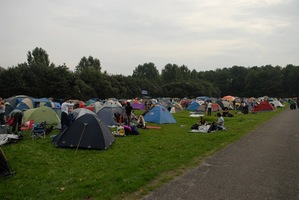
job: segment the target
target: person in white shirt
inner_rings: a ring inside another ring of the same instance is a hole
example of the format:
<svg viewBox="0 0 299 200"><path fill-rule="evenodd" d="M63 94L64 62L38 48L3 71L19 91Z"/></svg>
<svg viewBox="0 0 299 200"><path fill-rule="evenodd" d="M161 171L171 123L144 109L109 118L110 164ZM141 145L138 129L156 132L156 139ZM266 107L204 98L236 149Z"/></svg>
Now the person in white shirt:
<svg viewBox="0 0 299 200"><path fill-rule="evenodd" d="M137 122L138 123L137 126L139 128L146 128L145 121L143 115L140 115Z"/></svg>
<svg viewBox="0 0 299 200"><path fill-rule="evenodd" d="M69 101L71 100L68 100L64 102L61 105L61 131L62 131L67 128L69 123L68 124L68 120L69 108L75 105Z"/></svg>
<svg viewBox="0 0 299 200"><path fill-rule="evenodd" d="M210 126L209 130L208 128L208 133L210 133L212 131L223 130L225 129L224 124L224 119L222 115L220 114L222 113L217 113L218 118L217 122L213 122Z"/></svg>
<svg viewBox="0 0 299 200"><path fill-rule="evenodd" d="M219 113L217 113L218 118L217 125L217 129L219 130L223 130L224 128L224 120L223 116Z"/></svg>

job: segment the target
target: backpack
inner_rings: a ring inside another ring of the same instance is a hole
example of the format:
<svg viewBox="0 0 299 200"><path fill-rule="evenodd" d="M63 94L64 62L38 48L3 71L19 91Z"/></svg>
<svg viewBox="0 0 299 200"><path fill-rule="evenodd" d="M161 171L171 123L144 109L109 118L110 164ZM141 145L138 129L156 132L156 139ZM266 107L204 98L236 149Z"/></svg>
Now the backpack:
<svg viewBox="0 0 299 200"><path fill-rule="evenodd" d="M196 123L192 125L191 128L192 129L198 129L199 125Z"/></svg>
<svg viewBox="0 0 299 200"><path fill-rule="evenodd" d="M139 135L139 131L137 127L138 126L133 125L132 127L131 125L132 134L135 135Z"/></svg>

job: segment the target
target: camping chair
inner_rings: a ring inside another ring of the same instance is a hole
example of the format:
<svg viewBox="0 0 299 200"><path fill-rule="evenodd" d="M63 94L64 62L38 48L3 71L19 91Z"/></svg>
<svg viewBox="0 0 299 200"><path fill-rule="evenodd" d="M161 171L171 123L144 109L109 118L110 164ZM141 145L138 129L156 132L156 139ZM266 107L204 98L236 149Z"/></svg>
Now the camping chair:
<svg viewBox="0 0 299 200"><path fill-rule="evenodd" d="M33 140L39 138L45 139L46 133L46 122L41 122L43 123L34 124L33 127L32 132L31 130L32 135L31 135Z"/></svg>

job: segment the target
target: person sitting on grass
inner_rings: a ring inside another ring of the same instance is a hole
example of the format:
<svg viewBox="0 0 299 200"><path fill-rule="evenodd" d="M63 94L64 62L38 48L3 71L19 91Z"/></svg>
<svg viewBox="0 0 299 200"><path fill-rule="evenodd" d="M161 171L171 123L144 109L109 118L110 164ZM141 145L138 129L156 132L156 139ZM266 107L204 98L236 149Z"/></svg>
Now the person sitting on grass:
<svg viewBox="0 0 299 200"><path fill-rule="evenodd" d="M202 125L206 125L206 122L204 118L203 117L202 115L200 118L199 124L202 126Z"/></svg>
<svg viewBox="0 0 299 200"><path fill-rule="evenodd" d="M138 128L142 128L145 129L146 128L145 121L143 115L140 115L137 121L138 124L137 125Z"/></svg>
<svg viewBox="0 0 299 200"><path fill-rule="evenodd" d="M217 113L218 118L217 122L216 126L217 124L217 129L219 130L223 130L224 128L224 120L223 116L219 113Z"/></svg>
<svg viewBox="0 0 299 200"><path fill-rule="evenodd" d="M217 122L214 122L211 124L209 129L208 132L209 133L212 131L218 130L222 130L226 129L224 127L224 119L222 115L220 114L222 113L217 113L218 118Z"/></svg>
<svg viewBox="0 0 299 200"><path fill-rule="evenodd" d="M227 107L224 107L223 111L222 109L222 115L223 117L227 117L229 112L229 111Z"/></svg>
<svg viewBox="0 0 299 200"><path fill-rule="evenodd" d="M225 107L222 112L222 116L225 117L234 117L234 115L230 113L228 108L226 107Z"/></svg>

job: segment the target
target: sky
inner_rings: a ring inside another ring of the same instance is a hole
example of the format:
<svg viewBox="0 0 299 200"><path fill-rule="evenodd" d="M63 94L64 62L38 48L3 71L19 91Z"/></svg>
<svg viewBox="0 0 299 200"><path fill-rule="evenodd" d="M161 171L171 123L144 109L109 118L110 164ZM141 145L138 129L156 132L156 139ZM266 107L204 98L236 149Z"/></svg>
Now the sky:
<svg viewBox="0 0 299 200"><path fill-rule="evenodd" d="M159 72L168 64L185 65L190 70L203 71L214 70L218 68L231 67L235 65L247 67L270 65L284 67L289 64L299 65L299 0L155 0L17 0L0 0L0 66L5 68L15 66L20 63L27 62L27 53L37 47L43 49L48 53L50 61L57 66L64 64L71 70L75 70L81 58L91 56L100 60L102 71L112 74L132 75L135 68L149 62L154 63Z"/></svg>

